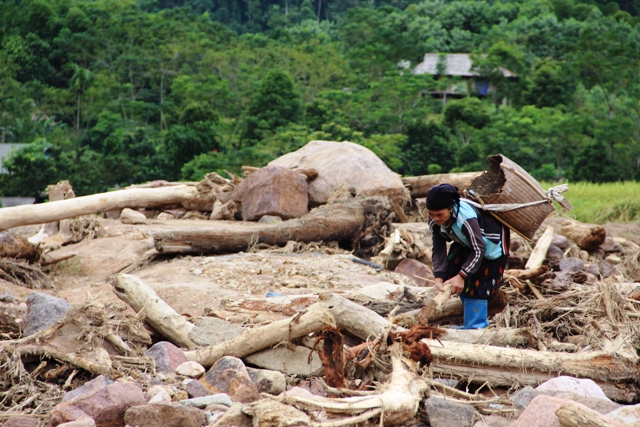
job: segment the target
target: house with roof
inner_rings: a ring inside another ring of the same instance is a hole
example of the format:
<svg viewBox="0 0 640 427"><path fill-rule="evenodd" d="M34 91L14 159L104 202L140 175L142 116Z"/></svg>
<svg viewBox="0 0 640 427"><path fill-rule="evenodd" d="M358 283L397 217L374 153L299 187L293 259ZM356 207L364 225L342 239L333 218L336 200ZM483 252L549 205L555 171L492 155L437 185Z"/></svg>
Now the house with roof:
<svg viewBox="0 0 640 427"><path fill-rule="evenodd" d="M29 144L23 143L0 143L0 173L7 173L7 170L3 166L3 160L14 150L16 150L28 145ZM32 197L0 197L0 207L9 207L26 204L31 204L36 200Z"/></svg>
<svg viewBox="0 0 640 427"><path fill-rule="evenodd" d="M472 59L468 53L439 54L440 53L428 53L424 55L424 60L420 63L412 70L413 74L430 74L439 77L445 76L457 81L445 88L442 88L432 91L432 96L443 99L443 103L446 103L447 98L460 98L465 97L471 94L481 97L491 93L495 90L490 83L488 79L484 78L478 72L473 70ZM500 66L500 72L507 78L517 78L516 74Z"/></svg>

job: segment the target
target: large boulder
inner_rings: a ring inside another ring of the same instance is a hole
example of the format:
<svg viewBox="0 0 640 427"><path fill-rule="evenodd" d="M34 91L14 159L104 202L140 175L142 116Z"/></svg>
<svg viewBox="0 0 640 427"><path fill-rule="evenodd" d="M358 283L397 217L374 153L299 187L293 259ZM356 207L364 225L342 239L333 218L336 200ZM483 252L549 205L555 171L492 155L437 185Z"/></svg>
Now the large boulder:
<svg viewBox="0 0 640 427"><path fill-rule="evenodd" d="M269 165L252 173L236 187L232 194L233 199L241 202L243 221L257 221L264 215L277 216L285 220L302 216L308 212L308 184L304 175L281 166Z"/></svg>
<svg viewBox="0 0 640 427"><path fill-rule="evenodd" d="M326 203L330 195L342 184L353 186L357 192L366 196L380 195L389 197L396 203L400 203L408 198L408 194L399 175L390 170L372 151L360 145L346 141L342 142L322 141L316 140L308 143L303 147L295 152L289 153L273 161L269 165L281 166L287 168L313 169L318 172L318 176L309 185L309 200L312 205L320 205Z"/></svg>
<svg viewBox="0 0 640 427"><path fill-rule="evenodd" d="M260 395L256 385L251 379L245 366L240 359L230 356L225 356L218 360L200 380L199 380L209 392L216 394L225 393L229 395L233 401L238 401L244 403L249 403L260 399Z"/></svg>

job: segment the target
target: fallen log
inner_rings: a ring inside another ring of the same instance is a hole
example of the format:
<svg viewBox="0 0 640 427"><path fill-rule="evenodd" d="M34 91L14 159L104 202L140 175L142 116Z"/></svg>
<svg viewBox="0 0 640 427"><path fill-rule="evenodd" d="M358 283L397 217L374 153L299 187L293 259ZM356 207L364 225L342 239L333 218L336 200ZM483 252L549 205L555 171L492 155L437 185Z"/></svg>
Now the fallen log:
<svg viewBox="0 0 640 427"><path fill-rule="evenodd" d="M137 312L142 311L146 320L154 329L177 345L192 349L196 346L191 340L188 335L194 325L188 322L161 299L157 296L156 292L138 278L134 276L126 274L118 274L113 280L114 292L117 296L127 303Z"/></svg>
<svg viewBox="0 0 640 427"><path fill-rule="evenodd" d="M40 256L42 251L38 246L33 244L23 237L13 232L2 232L0 235L0 258L18 258L25 259L31 262L37 261Z"/></svg>
<svg viewBox="0 0 640 427"><path fill-rule="evenodd" d="M217 344L191 351L185 352L187 359L195 361L206 367L212 366L216 361L225 356L232 356L240 358L272 346L299 338L310 333L319 331L326 325L334 325L335 323L324 302L319 302L305 310L287 319L276 321L267 325L246 330L243 334L236 338Z"/></svg>
<svg viewBox="0 0 640 427"><path fill-rule="evenodd" d="M568 403L557 409L556 414L558 420L562 426L571 427L623 427L628 424L611 419L588 407L574 403Z"/></svg>
<svg viewBox="0 0 640 427"><path fill-rule="evenodd" d="M116 209L128 208L143 208L180 203L191 199L197 196L198 192L195 187L181 185L183 186L164 187L147 189L130 189L79 197L35 205L26 205L4 208L0 209L0 230L4 230L12 227L46 223L79 216L98 213Z"/></svg>
<svg viewBox="0 0 640 427"><path fill-rule="evenodd" d="M161 253L223 253L243 251L256 244L282 245L291 240L304 243L350 239L360 230L365 222L365 199L347 199L336 203L320 206L302 217L273 224L265 223L214 221L209 221L201 227L176 228L168 231L157 232L153 234L156 249Z"/></svg>
<svg viewBox="0 0 640 427"><path fill-rule="evenodd" d="M549 226L544 232L538 240L525 266L526 269L535 269L541 266L546 258L546 255L549 248L553 239L554 231L553 227Z"/></svg>
<svg viewBox="0 0 640 427"><path fill-rule="evenodd" d="M597 249L601 245L603 244L606 238L606 231L602 226L580 223L576 221L566 220L561 225L560 234L575 242L581 249L589 251Z"/></svg>
<svg viewBox="0 0 640 427"><path fill-rule="evenodd" d="M471 183L471 181L485 172L481 171L479 172L468 172L445 174L437 174L402 178L402 182L409 190L412 198L426 197L427 194L430 188L439 184L448 183L458 187L461 192Z"/></svg>

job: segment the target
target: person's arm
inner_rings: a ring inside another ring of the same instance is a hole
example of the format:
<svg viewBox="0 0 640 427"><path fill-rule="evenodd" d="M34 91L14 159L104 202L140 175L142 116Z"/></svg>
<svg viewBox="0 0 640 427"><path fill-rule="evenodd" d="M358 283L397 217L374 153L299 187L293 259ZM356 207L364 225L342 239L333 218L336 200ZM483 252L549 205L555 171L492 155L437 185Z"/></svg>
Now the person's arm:
<svg viewBox="0 0 640 427"><path fill-rule="evenodd" d="M485 246L480 227L477 218L467 219L463 224L462 230L469 241L471 245L471 250L469 255L462 267L459 274L464 279L478 270L483 260L485 253Z"/></svg>
<svg viewBox="0 0 640 427"><path fill-rule="evenodd" d="M446 272L447 250L445 237L441 233L440 226L433 221L429 219L429 225L432 237L432 261L434 270L435 282L435 286L440 292L442 289L442 284L447 275Z"/></svg>

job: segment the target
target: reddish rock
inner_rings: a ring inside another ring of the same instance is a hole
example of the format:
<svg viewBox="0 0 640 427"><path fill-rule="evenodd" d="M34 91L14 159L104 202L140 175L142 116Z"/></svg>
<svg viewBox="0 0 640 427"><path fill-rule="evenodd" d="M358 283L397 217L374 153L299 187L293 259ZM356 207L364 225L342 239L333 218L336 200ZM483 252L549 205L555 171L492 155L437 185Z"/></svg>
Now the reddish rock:
<svg viewBox="0 0 640 427"><path fill-rule="evenodd" d="M258 400L260 397L257 387L250 377L246 368L241 360L237 358L229 356L225 356L213 365L209 370L200 380L207 390L214 394L221 393L225 393L229 395L233 401L238 401L244 403L249 403Z"/></svg>
<svg viewBox="0 0 640 427"><path fill-rule="evenodd" d="M232 194L233 199L242 202L242 216L244 221L257 221L264 215L277 216L285 220L302 216L308 212L308 185L305 176L290 169L278 166L267 166L254 172L250 175L236 187Z"/></svg>
<svg viewBox="0 0 640 427"><path fill-rule="evenodd" d="M206 422L206 417L203 411L194 407L185 406L178 403L166 403L162 402L132 407L127 410L124 419L127 425L133 427L202 427Z"/></svg>
<svg viewBox="0 0 640 427"><path fill-rule="evenodd" d="M96 423L95 422L92 418L88 417L82 417L78 419L77 420L66 423L61 424L57 427L96 427Z"/></svg>
<svg viewBox="0 0 640 427"><path fill-rule="evenodd" d="M418 286L428 286L430 282L435 277L431 268L417 260L409 258L405 258L397 266L394 271L405 275L413 279Z"/></svg>
<svg viewBox="0 0 640 427"><path fill-rule="evenodd" d="M80 387L66 393L61 402L65 402L69 400L80 396L85 397L90 395L102 389L108 385L114 382L103 375L99 375L99 376L90 381L89 381Z"/></svg>
<svg viewBox="0 0 640 427"><path fill-rule="evenodd" d="M186 391L188 394L189 398L196 398L206 396L210 393L208 391L200 381L194 380L190 380L186 385Z"/></svg>
<svg viewBox="0 0 640 427"><path fill-rule="evenodd" d="M183 351L172 343L163 341L155 344L147 350L145 354L155 360L156 372L165 372L174 370L181 364L187 361L187 359Z"/></svg>
<svg viewBox="0 0 640 427"><path fill-rule="evenodd" d="M15 416L17 417L12 417L7 420L1 427L38 427L39 425L38 419L36 418L24 416Z"/></svg>
<svg viewBox="0 0 640 427"><path fill-rule="evenodd" d="M95 421L97 427L120 427L124 426L124 417L126 410L133 406L145 404L146 400L143 392L140 387L132 383L117 382L107 386L99 391L86 397L77 397L66 402L60 403L53 408L50 415L49 426L53 427L63 423L74 421L87 416L91 418Z"/></svg>

